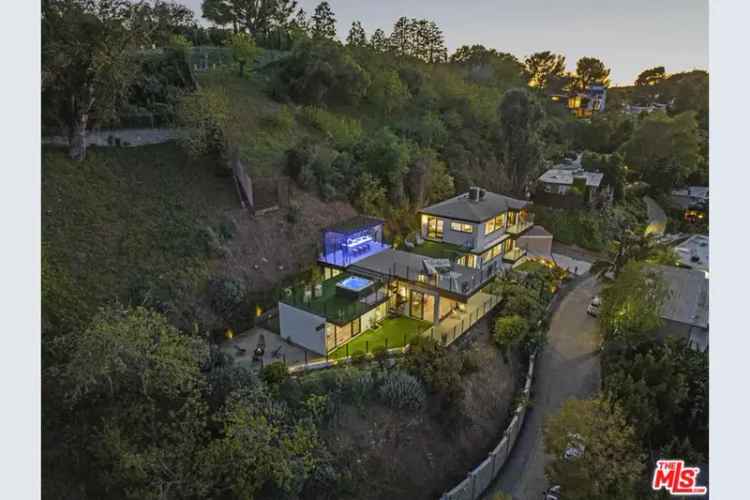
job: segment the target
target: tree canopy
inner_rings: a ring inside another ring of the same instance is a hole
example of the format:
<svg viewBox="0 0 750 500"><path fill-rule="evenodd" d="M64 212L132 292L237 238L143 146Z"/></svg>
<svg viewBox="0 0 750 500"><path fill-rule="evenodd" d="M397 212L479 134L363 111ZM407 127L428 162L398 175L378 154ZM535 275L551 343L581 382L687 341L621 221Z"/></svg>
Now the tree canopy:
<svg viewBox="0 0 750 500"><path fill-rule="evenodd" d="M562 77L565 72L566 62L564 56L547 51L535 53L527 57L524 61L525 71L529 84L533 87L537 87L541 89L546 89L550 80L556 77Z"/></svg>
<svg viewBox="0 0 750 500"><path fill-rule="evenodd" d="M575 83L579 91L584 91L592 85L598 85L609 86L610 80L609 81L610 69L605 67L604 63L599 59L591 57L582 57L577 62L576 66Z"/></svg>

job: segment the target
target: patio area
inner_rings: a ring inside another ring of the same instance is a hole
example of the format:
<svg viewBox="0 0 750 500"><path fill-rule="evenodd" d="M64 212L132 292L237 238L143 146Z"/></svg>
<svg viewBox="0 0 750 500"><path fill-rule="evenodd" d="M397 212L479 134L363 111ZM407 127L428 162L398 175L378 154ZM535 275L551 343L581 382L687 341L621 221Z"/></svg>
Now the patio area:
<svg viewBox="0 0 750 500"><path fill-rule="evenodd" d="M463 306L463 310L457 310L441 321L436 326L429 329L426 334L439 341L445 336L448 345L458 338L489 312L499 301L500 297L496 295L481 291L472 296L467 303Z"/></svg>
<svg viewBox="0 0 750 500"><path fill-rule="evenodd" d="M319 355L300 346L289 343L278 334L260 327L256 327L222 343L220 349L234 358L235 364L242 365L259 370L263 366L276 361L283 362L289 365L317 361L323 358ZM265 351L262 361L253 361L253 353L258 344L261 334L265 341ZM244 348L244 352L239 350Z"/></svg>
<svg viewBox="0 0 750 500"><path fill-rule="evenodd" d="M370 352L378 346L383 346L389 349L404 346L413 338L422 333L430 327L431 323L406 317L386 318L380 326L363 332L355 337L349 342L337 348L329 353L329 358L338 359L346 357L357 351Z"/></svg>

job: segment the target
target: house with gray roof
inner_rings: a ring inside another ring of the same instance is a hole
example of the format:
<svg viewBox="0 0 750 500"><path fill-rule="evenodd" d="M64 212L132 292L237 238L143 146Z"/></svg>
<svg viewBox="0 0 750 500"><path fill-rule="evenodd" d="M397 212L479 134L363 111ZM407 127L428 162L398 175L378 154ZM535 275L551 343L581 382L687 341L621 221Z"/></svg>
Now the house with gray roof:
<svg viewBox="0 0 750 500"><path fill-rule="evenodd" d="M536 181L534 201L539 204L556 208L578 208L594 205L601 206L611 203L613 194L609 186L603 185L604 173L585 170L581 164L581 154L575 160L565 163L558 164L544 172Z"/></svg>
<svg viewBox="0 0 750 500"><path fill-rule="evenodd" d="M675 337L685 339L693 349L705 352L708 348L709 316L709 279L704 271L661 265L650 266L664 281L669 291L666 299L661 309L663 324L657 333L661 337Z"/></svg>

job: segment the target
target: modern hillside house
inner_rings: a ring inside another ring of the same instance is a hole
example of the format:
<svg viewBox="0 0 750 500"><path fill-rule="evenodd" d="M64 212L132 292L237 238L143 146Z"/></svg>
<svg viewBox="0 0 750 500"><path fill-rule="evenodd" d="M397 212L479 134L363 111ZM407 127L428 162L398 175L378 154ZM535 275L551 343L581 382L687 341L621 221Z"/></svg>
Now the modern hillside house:
<svg viewBox="0 0 750 500"><path fill-rule="evenodd" d="M499 299L483 290L498 272L523 262L526 251L517 245L518 238L532 228L533 222L528 210L529 202L474 188L468 192L419 210L421 229L414 242L407 241L403 249L396 249L383 242L383 220L371 217L359 216L322 230L322 251L317 261L322 270L323 282L304 290L289 290L279 305L281 336L321 355L330 354L363 334L376 340L379 331L394 335L387 322L399 317L399 327L411 330L395 337L404 345L407 333L412 336L430 327L434 337L453 340L493 307Z"/></svg>

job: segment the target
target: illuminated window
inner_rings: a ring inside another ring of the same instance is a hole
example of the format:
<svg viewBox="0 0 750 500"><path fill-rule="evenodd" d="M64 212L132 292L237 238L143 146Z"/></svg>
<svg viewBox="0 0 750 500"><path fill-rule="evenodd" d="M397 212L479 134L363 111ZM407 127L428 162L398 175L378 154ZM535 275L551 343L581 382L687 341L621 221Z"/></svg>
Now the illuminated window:
<svg viewBox="0 0 750 500"><path fill-rule="evenodd" d="M478 268L477 261L477 256L472 254L468 254L461 257L456 261L458 265L471 268Z"/></svg>
<svg viewBox="0 0 750 500"><path fill-rule="evenodd" d="M503 213L486 222L485 223L485 235L489 234L497 230L504 229L506 220L506 215Z"/></svg>
<svg viewBox="0 0 750 500"><path fill-rule="evenodd" d="M444 221L436 217L428 216L423 216L423 221L427 226L428 229L427 234L427 238L441 240L443 239L444 225Z"/></svg>
<svg viewBox="0 0 750 500"><path fill-rule="evenodd" d="M495 258L500 254L502 244L497 244L482 254L482 262L486 264L486 263Z"/></svg>
<svg viewBox="0 0 750 500"><path fill-rule="evenodd" d="M472 233L474 228L472 224L467 224L455 222L451 222L451 228L452 230L457 232Z"/></svg>

